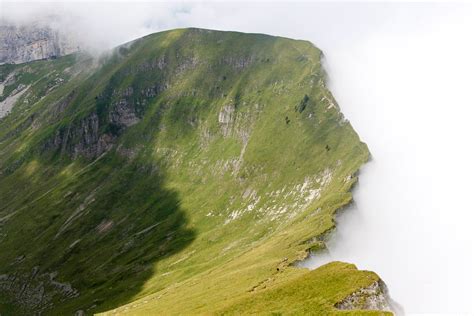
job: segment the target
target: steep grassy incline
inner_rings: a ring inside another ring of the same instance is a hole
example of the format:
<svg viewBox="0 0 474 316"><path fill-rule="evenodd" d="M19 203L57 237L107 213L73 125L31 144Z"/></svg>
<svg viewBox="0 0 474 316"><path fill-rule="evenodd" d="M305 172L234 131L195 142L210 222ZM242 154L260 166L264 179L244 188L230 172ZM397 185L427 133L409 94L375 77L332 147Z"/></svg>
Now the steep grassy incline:
<svg viewBox="0 0 474 316"><path fill-rule="evenodd" d="M76 56L21 65L0 66L0 77L4 83L3 99L9 98L21 82L27 90L17 99L11 113L0 120L0 307L5 315L41 311L51 314L92 313L118 308L115 312L138 314L163 313L239 313L253 297L260 303L253 312L302 312L311 305L319 313L343 313L334 306L352 293L377 281L377 275L335 263L312 272L291 266L310 250L324 248L324 234L333 228L334 212L351 201L350 189L356 180L355 173L368 158L368 150L343 116L325 84L320 51L308 42L263 35L190 29L183 29L154 34L120 47L99 62ZM313 305L301 304L298 296L310 298ZM277 297L284 305L265 305ZM292 289L288 294L280 288Z"/></svg>

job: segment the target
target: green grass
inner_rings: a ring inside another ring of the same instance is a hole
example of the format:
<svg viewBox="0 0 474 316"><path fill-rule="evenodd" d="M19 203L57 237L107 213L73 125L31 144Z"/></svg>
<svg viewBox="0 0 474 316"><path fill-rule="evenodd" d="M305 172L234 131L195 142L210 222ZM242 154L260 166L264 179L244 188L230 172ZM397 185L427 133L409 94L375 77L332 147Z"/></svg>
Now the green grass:
<svg viewBox="0 0 474 316"><path fill-rule="evenodd" d="M255 292L235 303L218 311L218 314L227 315L253 314L274 315L306 314L319 315L336 314L332 302L342 300L352 291L354 287L366 287L380 279L375 274L357 270L354 265L338 262L333 262L282 284L275 285L267 289ZM367 311L363 314L372 315L389 315L392 313L386 313L378 311L368 312ZM349 311L344 314L356 315L361 313L360 311ZM340 282L342 278L345 282Z"/></svg>
<svg viewBox="0 0 474 316"><path fill-rule="evenodd" d="M37 69L30 77L64 72L65 67L80 68L46 94L43 80L29 79L31 96L40 95L27 105L18 106L0 123L0 274L28 276L36 265L42 273L58 272L57 280L70 283L81 295L70 299L55 293L51 298L52 308L45 311L51 314L69 314L80 309L93 313L119 308L121 312L134 314L165 313L174 314L262 312L269 313L305 313L310 306L323 313L337 313L334 303L379 277L345 264L335 264L312 271L292 267L291 263L303 257L308 249L321 246L314 238L334 228L334 212L352 200L350 189L357 178L351 177L368 158L369 152L336 106L330 107L332 96L325 86L319 50L308 42L257 34L181 29L151 35L119 48L96 64L89 60L72 56L24 65L0 66L0 74L15 71L20 74L28 67ZM74 154L74 149L85 140L83 122L95 113L99 120L99 134L114 137L113 147L101 157ZM125 98L140 121L127 128L109 120L114 104ZM232 122L226 133L218 115L226 107L233 109ZM65 144L53 145L56 135L75 131ZM13 266L14 259L23 255L25 259ZM123 96L128 87L134 90L131 95ZM26 314L32 306L20 306ZM145 93L156 88L157 95Z"/></svg>

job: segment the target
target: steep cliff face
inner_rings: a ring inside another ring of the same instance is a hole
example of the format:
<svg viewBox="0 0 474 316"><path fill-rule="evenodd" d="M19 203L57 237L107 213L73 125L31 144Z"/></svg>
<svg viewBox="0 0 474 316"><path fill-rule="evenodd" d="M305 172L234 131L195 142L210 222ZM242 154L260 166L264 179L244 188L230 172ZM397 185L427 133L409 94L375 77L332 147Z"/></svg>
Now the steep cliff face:
<svg viewBox="0 0 474 316"><path fill-rule="evenodd" d="M21 63L50 58L54 58L72 53L79 50L78 43L74 41L71 37L40 23L34 23L26 25L19 25L9 24L5 21L0 21L0 64L9 63Z"/></svg>

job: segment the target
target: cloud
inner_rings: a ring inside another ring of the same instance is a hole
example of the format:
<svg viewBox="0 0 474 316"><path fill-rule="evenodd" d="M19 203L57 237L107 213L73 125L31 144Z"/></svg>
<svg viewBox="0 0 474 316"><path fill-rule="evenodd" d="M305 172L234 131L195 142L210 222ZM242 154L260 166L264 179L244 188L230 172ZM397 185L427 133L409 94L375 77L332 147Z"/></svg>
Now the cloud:
<svg viewBox="0 0 474 316"><path fill-rule="evenodd" d="M155 31L187 26L270 34L310 40L325 51L331 87L343 111L370 149L374 159L362 170L359 186L355 193L356 207L339 217L338 231L330 244L330 256L320 260L344 260L356 263L360 267L378 272L388 285L395 300L399 301L408 313L435 312L473 312L473 210L471 194L473 178L474 97L472 92L474 20L473 7L466 3L370 3L198 2L156 2L134 3L127 2L25 3L0 2L2 17L19 23L34 18L49 21L64 30L76 34L92 51L101 51Z"/></svg>

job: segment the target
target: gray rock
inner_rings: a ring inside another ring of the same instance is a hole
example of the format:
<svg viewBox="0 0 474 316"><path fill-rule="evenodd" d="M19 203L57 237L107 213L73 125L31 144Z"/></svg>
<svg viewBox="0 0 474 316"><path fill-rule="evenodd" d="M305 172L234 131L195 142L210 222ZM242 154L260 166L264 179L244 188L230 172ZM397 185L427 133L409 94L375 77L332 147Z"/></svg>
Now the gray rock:
<svg viewBox="0 0 474 316"><path fill-rule="evenodd" d="M25 25L17 25L9 24L5 21L0 21L0 64L9 63L21 63L44 59L53 58L73 53L79 51L79 46L71 37L64 34L57 30L53 30L51 27L38 23L33 23Z"/></svg>
<svg viewBox="0 0 474 316"><path fill-rule="evenodd" d="M394 312L395 309L392 305L392 300L388 294L388 290L385 284L382 280L378 280L369 286L361 289L353 293L340 302L335 305L336 308L343 310L371 310L390 311Z"/></svg>
<svg viewBox="0 0 474 316"><path fill-rule="evenodd" d="M232 130L233 124L233 120L235 109L236 108L232 105L225 105L219 113L218 117L218 121L221 127L222 132L224 136L225 137L229 136Z"/></svg>

